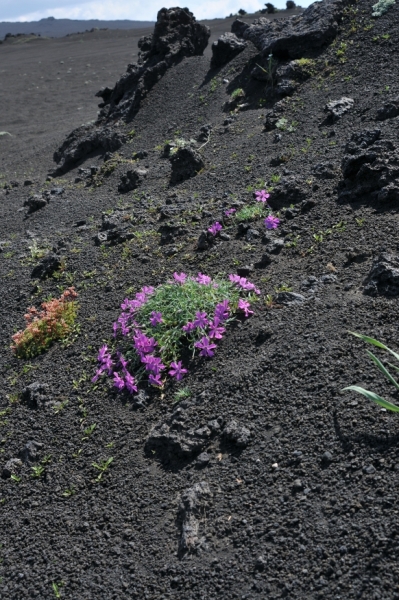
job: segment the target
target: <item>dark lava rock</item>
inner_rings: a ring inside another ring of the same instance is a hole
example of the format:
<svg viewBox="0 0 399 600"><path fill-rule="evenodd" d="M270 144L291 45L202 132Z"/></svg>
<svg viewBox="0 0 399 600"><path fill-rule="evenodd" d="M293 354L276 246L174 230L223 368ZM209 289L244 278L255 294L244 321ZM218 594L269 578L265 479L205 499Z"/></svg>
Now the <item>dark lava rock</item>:
<svg viewBox="0 0 399 600"><path fill-rule="evenodd" d="M356 134L351 137L345 148L348 153L344 155L341 165L343 179L339 183L339 201L345 201L355 197L362 197L367 194L373 193L381 203L385 203L399 199L399 185L397 181L399 177L399 153L390 140L380 140L377 132L364 131L364 135Z"/></svg>
<svg viewBox="0 0 399 600"><path fill-rule="evenodd" d="M180 544L180 552L193 551L201 542L199 535L200 520L204 519L205 510L209 506L212 496L208 483L204 481L197 483L192 487L182 493L179 508L179 517L182 523L182 528Z"/></svg>
<svg viewBox="0 0 399 600"><path fill-rule="evenodd" d="M171 66L179 62L183 57L188 56L202 55L208 43L210 32L208 27L196 22L194 15L186 8L175 7L170 9L162 8L158 13L153 34L140 38L138 45L141 51L138 63L129 64L126 72L115 85L113 89L107 88L100 90L96 95L102 98L100 120L116 119L122 117L126 120L131 120L138 111L142 101L153 87Z"/></svg>
<svg viewBox="0 0 399 600"><path fill-rule="evenodd" d="M45 408L46 404L50 401L49 396L49 388L48 384L43 384L39 382L34 382L23 389L21 396L22 401L26 403L29 408L34 409Z"/></svg>
<svg viewBox="0 0 399 600"><path fill-rule="evenodd" d="M263 571L265 568L267 564L267 562L264 556L262 555L258 557L255 562L255 569L259 571Z"/></svg>
<svg viewBox="0 0 399 600"><path fill-rule="evenodd" d="M382 106L382 107L378 109L376 116L376 120L382 121L390 118L394 118L399 116L399 98L395 98Z"/></svg>
<svg viewBox="0 0 399 600"><path fill-rule="evenodd" d="M57 188L53 188L50 190L50 194L53 195L59 196L63 194L65 191L66 190L62 187L55 187Z"/></svg>
<svg viewBox="0 0 399 600"><path fill-rule="evenodd" d="M280 238L276 238L269 234L268 232L263 235L262 241L267 245L265 251L266 254L272 254L276 255L280 253L280 252L284 247L284 240Z"/></svg>
<svg viewBox="0 0 399 600"><path fill-rule="evenodd" d="M354 99L347 97L343 97L338 100L332 101L326 104L325 109L326 114L327 112L326 123L333 123L338 120L347 112L353 107L354 103Z"/></svg>
<svg viewBox="0 0 399 600"><path fill-rule="evenodd" d="M103 244L108 241L108 236L106 232L98 232L94 237L94 242L96 246L99 246Z"/></svg>
<svg viewBox="0 0 399 600"><path fill-rule="evenodd" d="M197 248L200 250L206 250L210 247L209 246L208 232L204 230L200 233L197 244Z"/></svg>
<svg viewBox="0 0 399 600"><path fill-rule="evenodd" d="M276 301L278 304L289 305L296 304L294 305L299 305L303 304L304 301L305 303L305 297L302 295L297 293L291 292L279 292L276 297Z"/></svg>
<svg viewBox="0 0 399 600"><path fill-rule="evenodd" d="M204 143L208 141L210 137L213 126L210 124L206 124L200 128L200 131L197 137L197 141L200 143Z"/></svg>
<svg viewBox="0 0 399 600"><path fill-rule="evenodd" d="M332 454L328 451L325 451L322 456L321 459L322 464L323 466L327 466L332 462L333 458Z"/></svg>
<svg viewBox="0 0 399 600"><path fill-rule="evenodd" d="M370 271L364 283L364 293L372 296L383 295L390 297L399 295L399 257L386 253L381 253L374 261Z"/></svg>
<svg viewBox="0 0 399 600"><path fill-rule="evenodd" d="M118 187L118 191L121 193L126 193L135 189L142 183L143 179L145 179L147 175L147 171L144 169L134 169L127 171L127 173L121 176L121 181Z"/></svg>
<svg viewBox="0 0 399 600"><path fill-rule="evenodd" d="M349 2L345 0L326 0L311 4L302 14L285 19L270 20L264 17L259 18L251 25L237 19L232 25L232 32L238 36L251 41L260 52L265 56L272 54L276 57L288 58L300 58L311 50L318 49L331 43L337 35L345 7Z"/></svg>
<svg viewBox="0 0 399 600"><path fill-rule="evenodd" d="M198 468L203 468L207 466L209 464L210 458L209 454L206 452L201 452L203 453L199 454L197 458L196 457L195 466Z"/></svg>
<svg viewBox="0 0 399 600"><path fill-rule="evenodd" d="M54 160L58 166L58 172L62 173L72 168L80 160L95 150L101 149L104 152L113 152L121 147L128 139L119 132L106 127L100 126L84 125L71 132L58 150L54 154Z"/></svg>
<svg viewBox="0 0 399 600"><path fill-rule="evenodd" d="M250 443L251 439L251 433L249 429L241 425L234 420L227 423L223 432L223 436L227 441L236 445L239 447L244 448Z"/></svg>
<svg viewBox="0 0 399 600"><path fill-rule="evenodd" d="M183 148L178 148L177 151L172 154L169 159L171 163L172 170L171 179L171 183L176 183L193 177L204 167L204 163L200 154L191 147L185 147Z"/></svg>
<svg viewBox="0 0 399 600"><path fill-rule="evenodd" d="M28 214L30 214L46 206L47 204L47 200L41 195L36 194L31 196L24 202L24 206L28 207Z"/></svg>
<svg viewBox="0 0 399 600"><path fill-rule="evenodd" d="M38 278L43 279L50 276L57 270L61 267L61 261L60 257L53 253L50 253L44 257L33 269L31 275L32 278Z"/></svg>
<svg viewBox="0 0 399 600"><path fill-rule="evenodd" d="M243 265L245 266L238 267L236 271L237 271L237 274L241 277L246 277L250 275L253 270L253 266L251 265Z"/></svg>
<svg viewBox="0 0 399 600"><path fill-rule="evenodd" d="M10 478L12 474L13 475L14 475L19 471L23 464L21 460L17 458L10 458L6 463L3 468L2 473L2 478L5 479Z"/></svg>
<svg viewBox="0 0 399 600"><path fill-rule="evenodd" d="M280 209L281 207L300 202L305 199L309 188L305 186L304 181L299 177L295 175L288 175L282 177L280 181L275 185L272 196L269 200L269 205L274 209Z"/></svg>
<svg viewBox="0 0 399 600"><path fill-rule="evenodd" d="M20 453L21 458L24 463L32 462L36 462L38 459L38 455L40 450L43 446L43 444L36 441L30 440L26 444Z"/></svg>
<svg viewBox="0 0 399 600"><path fill-rule="evenodd" d="M163 421L159 423L153 428L148 436L145 444L145 448L147 452L155 451L162 460L184 459L188 459L199 453L207 444L211 431L207 428L200 428L195 430L186 423L184 410L178 408Z"/></svg>
<svg viewBox="0 0 399 600"><path fill-rule="evenodd" d="M321 162L313 167L313 172L315 176L319 179L333 179L338 175L339 171L339 167L337 168L333 163Z"/></svg>
<svg viewBox="0 0 399 600"><path fill-rule="evenodd" d="M211 65L214 67L219 67L225 64L246 48L247 44L241 40L233 33L223 33L212 45L212 52Z"/></svg>

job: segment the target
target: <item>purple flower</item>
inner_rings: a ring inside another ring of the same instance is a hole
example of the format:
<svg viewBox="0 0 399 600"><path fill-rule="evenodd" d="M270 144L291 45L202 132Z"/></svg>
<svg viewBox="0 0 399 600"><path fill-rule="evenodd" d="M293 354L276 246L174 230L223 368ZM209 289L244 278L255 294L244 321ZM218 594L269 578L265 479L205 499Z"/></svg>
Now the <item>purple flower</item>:
<svg viewBox="0 0 399 600"><path fill-rule="evenodd" d="M168 374L175 377L177 381L180 381L183 377L184 374L188 372L187 369L182 368L182 361L178 361L177 363L173 361L170 365L171 369Z"/></svg>
<svg viewBox="0 0 399 600"><path fill-rule="evenodd" d="M227 209L224 213L225 216L228 217L229 217L236 212L236 209L234 208L229 208L231 209Z"/></svg>
<svg viewBox="0 0 399 600"><path fill-rule="evenodd" d="M187 322L187 324L186 325L182 327L182 329L185 333L189 333L193 331L195 328L195 326L193 322Z"/></svg>
<svg viewBox="0 0 399 600"><path fill-rule="evenodd" d="M233 283L235 283L240 284L240 280L241 280L240 276L236 274L230 274L229 276L229 280Z"/></svg>
<svg viewBox="0 0 399 600"><path fill-rule="evenodd" d="M208 313L204 312L197 311L195 315L196 318L193 323L194 327L197 327L204 328L207 326L208 322L207 318L207 314Z"/></svg>
<svg viewBox="0 0 399 600"><path fill-rule="evenodd" d="M266 190L259 190L255 192L256 200L263 203L267 203L267 201L270 196L271 195L267 193Z"/></svg>
<svg viewBox="0 0 399 600"><path fill-rule="evenodd" d="M174 272L173 275L175 282L180 284L184 284L187 278L187 276L186 274L182 272L179 274L176 272Z"/></svg>
<svg viewBox="0 0 399 600"><path fill-rule="evenodd" d="M142 362L146 365L146 369L147 371L151 371L154 375L159 375L160 371L165 369L165 365L163 365L160 358L159 357L155 357L151 355L147 355L142 358Z"/></svg>
<svg viewBox="0 0 399 600"><path fill-rule="evenodd" d="M264 221L266 228L267 229L271 230L272 229L277 229L278 225L279 225L280 221L278 218L273 216L274 215L269 215Z"/></svg>
<svg viewBox="0 0 399 600"><path fill-rule="evenodd" d="M214 236L216 236L217 233L222 230L222 225L218 222L216 222L208 228L208 232L209 232Z"/></svg>
<svg viewBox="0 0 399 600"><path fill-rule="evenodd" d="M201 340L195 343L194 346L200 349L200 355L203 356L208 357L212 357L214 354L213 349L217 347L215 344L211 343L211 342L208 337L203 336Z"/></svg>
<svg viewBox="0 0 399 600"><path fill-rule="evenodd" d="M113 337L116 337L118 329L118 323L116 322L114 322L112 328L113 326Z"/></svg>
<svg viewBox="0 0 399 600"><path fill-rule="evenodd" d="M214 321L210 324L209 333L209 337L211 338L218 339L222 339L223 335L226 331L224 327L219 325L221 324L220 323L219 318L215 317Z"/></svg>
<svg viewBox="0 0 399 600"><path fill-rule="evenodd" d="M125 381L120 377L118 373L115 372L114 375L114 388L115 386L118 390L122 390L125 386Z"/></svg>
<svg viewBox="0 0 399 600"><path fill-rule="evenodd" d="M155 289L154 287L150 286L144 286L143 288L142 286L141 292L146 295L150 295L154 293Z"/></svg>
<svg viewBox="0 0 399 600"><path fill-rule="evenodd" d="M98 361L104 363L105 360L110 356L107 345L104 344L100 349L98 355Z"/></svg>
<svg viewBox="0 0 399 600"><path fill-rule="evenodd" d="M125 375L125 386L129 393L133 393L138 391L137 385L136 385L134 377L128 372L126 372Z"/></svg>
<svg viewBox="0 0 399 600"><path fill-rule="evenodd" d="M198 273L196 280L199 284L206 285L210 285L210 284L212 281L211 277L203 274L202 273Z"/></svg>
<svg viewBox="0 0 399 600"><path fill-rule="evenodd" d="M253 313L254 312L250 310L250 306L251 306L249 302L245 300L241 299L239 299L238 306L238 308L244 311L245 317L249 317L251 313L252 315Z"/></svg>
<svg viewBox="0 0 399 600"><path fill-rule="evenodd" d="M153 311L151 314L150 322L152 326L156 326L158 324L162 322L162 313Z"/></svg>
<svg viewBox="0 0 399 600"><path fill-rule="evenodd" d="M144 304L146 301L147 300L146 295L144 292L137 292L135 296L136 300L142 304Z"/></svg>
<svg viewBox="0 0 399 600"><path fill-rule="evenodd" d="M98 379L104 372L104 366L101 366L100 368L96 370L96 374L95 375L91 380L92 383L95 383Z"/></svg>
<svg viewBox="0 0 399 600"><path fill-rule="evenodd" d="M149 338L144 334L142 332L136 331L136 335L134 337L134 346L136 350L137 350L139 354L148 354L152 353L157 345L157 343L154 338Z"/></svg>
<svg viewBox="0 0 399 600"><path fill-rule="evenodd" d="M215 320L218 319L220 323L221 322L227 319L229 315L229 300L227 299L216 305L215 310Z"/></svg>
<svg viewBox="0 0 399 600"><path fill-rule="evenodd" d="M160 378L160 374L158 374L155 376L151 374L149 376L149 383L158 387L162 387L163 385L162 381Z"/></svg>

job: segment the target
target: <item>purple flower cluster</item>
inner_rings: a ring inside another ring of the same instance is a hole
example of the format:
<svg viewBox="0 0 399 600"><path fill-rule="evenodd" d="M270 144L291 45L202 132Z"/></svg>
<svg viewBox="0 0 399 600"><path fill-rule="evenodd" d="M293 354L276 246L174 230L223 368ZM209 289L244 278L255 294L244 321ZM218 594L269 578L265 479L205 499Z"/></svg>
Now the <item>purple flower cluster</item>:
<svg viewBox="0 0 399 600"><path fill-rule="evenodd" d="M246 291L253 291L256 295L260 295L260 290L252 283L247 280L247 279L236 274L231 274L229 275L229 279L233 284L234 282L237 286Z"/></svg>
<svg viewBox="0 0 399 600"><path fill-rule="evenodd" d="M200 330L202 330L204 334L201 339L194 343L194 346L200 350L200 355L206 357L212 357L214 354L213 350L217 347L212 343L212 339L217 340L221 340L226 330L223 324L229 317L230 313L229 300L226 299L216 305L214 313L213 319L209 319L206 312L196 312L194 321L189 323L182 327L183 332L187 334L196 333Z"/></svg>
<svg viewBox="0 0 399 600"><path fill-rule="evenodd" d="M149 296L155 292L154 288L149 286L145 286L135 295L135 299L131 300L127 298L122 302L121 307L123 311L116 321L113 324L113 334L115 338L119 330L123 336L127 336L131 331L131 327L137 327L137 323L134 319L134 313L140 309L147 301Z"/></svg>
<svg viewBox="0 0 399 600"><path fill-rule="evenodd" d="M97 359L100 365L96 372L95 376L91 379L94 384L102 374L105 373L109 376L113 375L114 381L114 386L119 390L126 388L129 393L137 393L138 389L134 378L127 369L128 362L121 353L117 353L118 360L116 364L112 361L111 354L108 349L107 345L103 345L100 349ZM116 368L122 368L122 377L116 370Z"/></svg>
<svg viewBox="0 0 399 600"><path fill-rule="evenodd" d="M212 226L208 228L208 232L209 232L214 236L216 236L218 232L220 232L221 231L223 227L222 226L219 222L215 222L215 223L211 225Z"/></svg>

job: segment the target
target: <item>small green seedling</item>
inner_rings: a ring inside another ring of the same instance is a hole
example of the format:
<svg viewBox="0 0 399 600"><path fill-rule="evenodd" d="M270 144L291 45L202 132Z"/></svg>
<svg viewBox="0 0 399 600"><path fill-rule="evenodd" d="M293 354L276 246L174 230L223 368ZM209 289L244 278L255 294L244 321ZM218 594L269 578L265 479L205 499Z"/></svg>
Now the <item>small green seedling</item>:
<svg viewBox="0 0 399 600"><path fill-rule="evenodd" d="M61 598L61 595L60 588L64 585L63 582L58 583L53 582L52 584L52 588L55 596L57 599Z"/></svg>
<svg viewBox="0 0 399 600"><path fill-rule="evenodd" d="M93 433L97 425L95 423L91 425L84 430L84 437L81 439L84 441L88 439Z"/></svg>
<svg viewBox="0 0 399 600"><path fill-rule="evenodd" d="M64 497L70 497L74 495L76 493L73 487L70 488L65 490L62 495Z"/></svg>
<svg viewBox="0 0 399 600"><path fill-rule="evenodd" d="M93 463L92 462L92 466L96 469L100 471L100 472L96 479L97 482L101 481L102 477L104 474L109 468L113 460L113 457L110 457L109 459L103 460L101 464Z"/></svg>
<svg viewBox="0 0 399 600"><path fill-rule="evenodd" d="M185 388L182 388L176 392L174 398L174 402L176 403L186 398L192 397L191 396L191 392L188 387L183 387Z"/></svg>
<svg viewBox="0 0 399 600"><path fill-rule="evenodd" d="M33 471L31 475L34 478L39 478L42 476L45 471L45 466L43 465L38 465L33 467L32 466L32 471Z"/></svg>
<svg viewBox="0 0 399 600"><path fill-rule="evenodd" d="M393 412L399 412L399 406L396 405L387 401L380 396L359 386L350 386L343 389L342 391L354 391L361 394L370 400L382 407ZM364 335L349 331L349 333L357 337L363 341L389 353L399 362L399 355L382 343L375 339ZM367 350L367 354L378 368L390 382L394 385L397 390L399 390L399 384L393 377L388 370L378 358L374 354ZM390 363L387 364L395 370L399 371L398 367Z"/></svg>
<svg viewBox="0 0 399 600"><path fill-rule="evenodd" d="M14 482L19 483L21 481L21 477L16 476L18 475L12 474L11 475L11 480L16 481Z"/></svg>

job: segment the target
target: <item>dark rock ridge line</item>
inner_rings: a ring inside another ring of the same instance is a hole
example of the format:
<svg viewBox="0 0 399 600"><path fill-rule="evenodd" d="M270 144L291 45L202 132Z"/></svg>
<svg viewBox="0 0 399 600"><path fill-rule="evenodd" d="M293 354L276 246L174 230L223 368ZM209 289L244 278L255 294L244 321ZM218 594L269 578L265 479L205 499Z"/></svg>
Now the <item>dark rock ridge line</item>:
<svg viewBox="0 0 399 600"><path fill-rule="evenodd" d="M350 0L324 0L324 2L316 2L310 5L302 14L285 19L271 21L263 16L250 25L238 19L232 24L232 32L238 37L251 41L264 56L273 55L282 58L299 58L310 51L319 49L331 43L337 35L340 23L346 6L350 4Z"/></svg>
<svg viewBox="0 0 399 600"><path fill-rule="evenodd" d="M140 38L139 42L140 54L138 62L128 65L126 73L120 78L112 89L107 87L101 89L96 95L104 100L99 106L101 110L96 124L80 127L71 132L62 145L54 154L54 160L58 166L57 172L61 173L70 169L80 160L92 152L99 149L105 152L115 152L128 140L121 133L108 127L107 123L114 123L119 119L126 121L132 120L139 110L142 101L155 84L161 79L167 70L185 57L202 55L210 36L210 28L198 23L190 10L177 8L164 9L159 10L153 34Z"/></svg>

